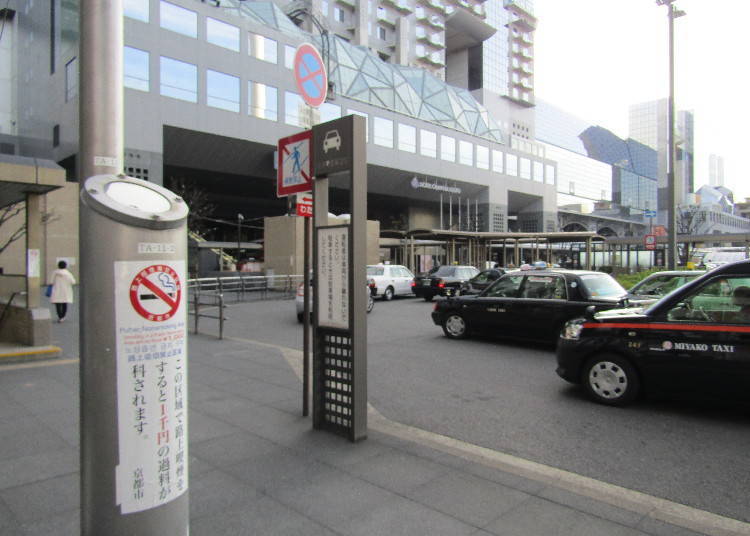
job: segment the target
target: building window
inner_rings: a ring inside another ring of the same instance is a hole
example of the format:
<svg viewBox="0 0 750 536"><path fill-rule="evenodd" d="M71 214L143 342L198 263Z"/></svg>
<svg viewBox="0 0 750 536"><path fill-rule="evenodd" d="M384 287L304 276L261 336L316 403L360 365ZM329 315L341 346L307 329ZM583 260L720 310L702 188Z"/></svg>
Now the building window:
<svg viewBox="0 0 750 536"><path fill-rule="evenodd" d="M127 17L147 23L149 22L149 0L123 0L123 14Z"/></svg>
<svg viewBox="0 0 750 536"><path fill-rule="evenodd" d="M249 115L263 119L277 121L278 117L278 92L276 87L266 85L261 83L248 81L248 111Z"/></svg>
<svg viewBox="0 0 750 536"><path fill-rule="evenodd" d="M449 136L441 135L440 138L440 153L441 159L446 161L455 162L456 158L456 143L455 139Z"/></svg>
<svg viewBox="0 0 750 536"><path fill-rule="evenodd" d="M248 33L248 53L253 57L260 60L275 64L277 63L277 42L274 40L258 34Z"/></svg>
<svg viewBox="0 0 750 536"><path fill-rule="evenodd" d="M472 166L474 165L473 144L467 141L459 140L459 162L465 165Z"/></svg>
<svg viewBox="0 0 750 536"><path fill-rule="evenodd" d="M533 166L533 180L537 182L544 182L544 166L542 162L534 161Z"/></svg>
<svg viewBox="0 0 750 536"><path fill-rule="evenodd" d="M416 128L412 126L398 123L398 149L410 153L416 153Z"/></svg>
<svg viewBox="0 0 750 536"><path fill-rule="evenodd" d="M321 3L321 11L324 18L327 18L329 13L329 4L328 0L322 0Z"/></svg>
<svg viewBox="0 0 750 536"><path fill-rule="evenodd" d="M504 169L503 155L502 151L492 149L492 171L499 173L503 173Z"/></svg>
<svg viewBox="0 0 750 536"><path fill-rule="evenodd" d="M240 29L237 27L209 17L206 20L206 25L207 33L206 38L209 43L237 52L240 50Z"/></svg>
<svg viewBox="0 0 750 536"><path fill-rule="evenodd" d="M65 71L65 99L67 103L78 95L78 65L77 58L73 58L66 64Z"/></svg>
<svg viewBox="0 0 750 536"><path fill-rule="evenodd" d="M374 117L374 143L384 147L393 148L393 121L378 117Z"/></svg>
<svg viewBox="0 0 750 536"><path fill-rule="evenodd" d="M53 126L52 139L52 143L53 147L58 147L60 144L60 125L58 124Z"/></svg>
<svg viewBox="0 0 750 536"><path fill-rule="evenodd" d="M294 126L302 126L302 111L306 105L303 100L298 94L287 91L285 93L285 123Z"/></svg>
<svg viewBox="0 0 750 536"><path fill-rule="evenodd" d="M197 66L177 60L165 57L160 57L160 94L166 96L185 101L197 103Z"/></svg>
<svg viewBox="0 0 750 536"><path fill-rule="evenodd" d="M234 76L211 70L207 70L206 75L206 83L207 105L213 107L234 112L239 112L240 108L240 81L239 77Z"/></svg>
<svg viewBox="0 0 750 536"><path fill-rule="evenodd" d="M515 154L506 153L506 173L511 176L518 176L518 158Z"/></svg>
<svg viewBox="0 0 750 536"><path fill-rule="evenodd" d="M476 148L476 165L478 168L488 170L489 168L489 148L485 146L477 145Z"/></svg>
<svg viewBox="0 0 750 536"><path fill-rule="evenodd" d="M197 38L197 13L162 0L160 3L160 26L165 29L193 38Z"/></svg>
<svg viewBox="0 0 750 536"><path fill-rule="evenodd" d="M296 52L296 48L289 45L285 45L284 49L285 55L285 60L284 64L287 69L293 69L294 65L294 60Z"/></svg>
<svg viewBox="0 0 750 536"><path fill-rule="evenodd" d="M124 48L123 60L124 70L123 76L124 86L129 88L146 92L150 91L149 62L149 52L126 46Z"/></svg>
<svg viewBox="0 0 750 536"><path fill-rule="evenodd" d="M545 180L546 184L550 184L554 185L556 181L556 172L555 174L556 169L554 165L548 164L547 163L546 168L546 173Z"/></svg>
<svg viewBox="0 0 750 536"><path fill-rule="evenodd" d="M569 194L574 195L575 195L575 183L572 181L570 181L569 184Z"/></svg>
<svg viewBox="0 0 750 536"><path fill-rule="evenodd" d="M437 156L437 134L431 131L420 129L420 154L427 157L436 158Z"/></svg>
<svg viewBox="0 0 750 536"><path fill-rule="evenodd" d="M381 26L377 26L377 34L378 38L384 41L387 40L387 32L385 28Z"/></svg>
<svg viewBox="0 0 750 536"><path fill-rule="evenodd" d="M369 140L369 117L367 113L366 113L351 109L347 109L347 114L352 115L357 115L365 118L365 124L366 142L370 141Z"/></svg>
<svg viewBox="0 0 750 536"><path fill-rule="evenodd" d="M341 23L345 22L345 13L342 9L338 7L334 7L334 20L335 20Z"/></svg>
<svg viewBox="0 0 750 536"><path fill-rule="evenodd" d="M320 122L326 122L331 121L337 119L341 117L341 107L327 102L322 104L319 108L320 114Z"/></svg>
<svg viewBox="0 0 750 536"><path fill-rule="evenodd" d="M527 158L520 158L520 177L524 179L531 179L531 161Z"/></svg>

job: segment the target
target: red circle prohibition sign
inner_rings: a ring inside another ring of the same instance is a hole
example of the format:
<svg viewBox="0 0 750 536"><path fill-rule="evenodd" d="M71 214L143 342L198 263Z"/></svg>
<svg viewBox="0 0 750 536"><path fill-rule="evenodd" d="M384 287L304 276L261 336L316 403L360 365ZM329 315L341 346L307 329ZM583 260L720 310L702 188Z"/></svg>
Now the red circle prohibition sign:
<svg viewBox="0 0 750 536"><path fill-rule="evenodd" d="M294 63L294 74L296 84L304 101L310 106L317 108L326 100L328 85L327 75L321 55L315 47L308 43L303 43L298 48L295 54Z"/></svg>
<svg viewBox="0 0 750 536"><path fill-rule="evenodd" d="M157 264L145 268L138 273L130 284L129 296L131 304L138 314L149 321L162 322L171 318L176 312L179 306L181 298L181 283L176 272L170 266Z"/></svg>

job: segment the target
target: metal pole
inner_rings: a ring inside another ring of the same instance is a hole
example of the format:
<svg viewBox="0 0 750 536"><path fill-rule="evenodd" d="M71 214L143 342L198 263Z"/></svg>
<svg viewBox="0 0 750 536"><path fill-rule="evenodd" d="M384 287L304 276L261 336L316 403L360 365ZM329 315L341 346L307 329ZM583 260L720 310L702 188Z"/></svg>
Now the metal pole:
<svg viewBox="0 0 750 536"><path fill-rule="evenodd" d="M303 330L303 411L303 416L308 416L309 412L310 367L310 293L311 289L310 284L310 238L311 218L305 216L304 221L304 234L303 249L304 253L303 270L304 306L303 313L304 317Z"/></svg>
<svg viewBox="0 0 750 536"><path fill-rule="evenodd" d="M239 273L240 249L241 251L241 226L243 219L244 221L244 217L241 213L237 213L237 255L236 261L237 261L236 269Z"/></svg>

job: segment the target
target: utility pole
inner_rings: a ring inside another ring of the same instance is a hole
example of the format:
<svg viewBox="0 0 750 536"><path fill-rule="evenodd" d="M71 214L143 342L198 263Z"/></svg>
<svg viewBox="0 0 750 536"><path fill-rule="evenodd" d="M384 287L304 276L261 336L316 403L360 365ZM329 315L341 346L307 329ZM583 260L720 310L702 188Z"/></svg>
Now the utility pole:
<svg viewBox="0 0 750 536"><path fill-rule="evenodd" d="M668 228L667 266L669 270L675 270L677 263L677 217L676 213L677 203L677 190L675 182L675 137L674 133L675 127L674 84L674 19L685 15L685 12L675 8L673 4L675 0L656 0L657 5L666 5L668 9L669 37L669 89L668 112L668 167L667 171L668 195Z"/></svg>

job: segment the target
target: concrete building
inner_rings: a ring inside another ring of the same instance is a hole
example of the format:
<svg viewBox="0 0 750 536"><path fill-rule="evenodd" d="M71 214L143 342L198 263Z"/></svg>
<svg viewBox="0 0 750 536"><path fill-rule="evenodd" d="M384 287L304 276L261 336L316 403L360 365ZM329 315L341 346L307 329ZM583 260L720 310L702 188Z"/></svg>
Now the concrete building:
<svg viewBox="0 0 750 536"><path fill-rule="evenodd" d="M212 240L235 241L237 214L244 214L247 241L263 238L262 219L288 213L287 200L274 197L274 152L277 140L309 126L312 115L323 121L354 113L368 118L368 219L380 221L380 230L426 228L472 231L557 231L556 206L557 165L533 139L533 34L535 26L531 1L484 2L472 0L313 1L304 5L234 0L124 0L125 173L171 187L179 181L208 193L217 223L210 232ZM11 0L2 15L6 23L0 54L11 59L11 73L0 72L0 129L2 152L51 160L64 167L72 192L78 180L78 105L78 37L77 2L26 2ZM305 41L329 49L332 97L313 115L298 96L291 69L295 48ZM332 190L331 211L344 212L345 191ZM328 33L326 40L316 28L310 13ZM76 229L68 222L61 223L64 229Z"/></svg>
<svg viewBox="0 0 750 536"><path fill-rule="evenodd" d="M669 126L668 113L668 98L632 105L629 110L629 137L656 150L658 157L658 222L663 225L667 220L667 212L669 203L667 185L668 143ZM675 185L677 204L686 204L688 194L694 193L694 124L692 111L675 111L675 143L676 147L675 166Z"/></svg>

